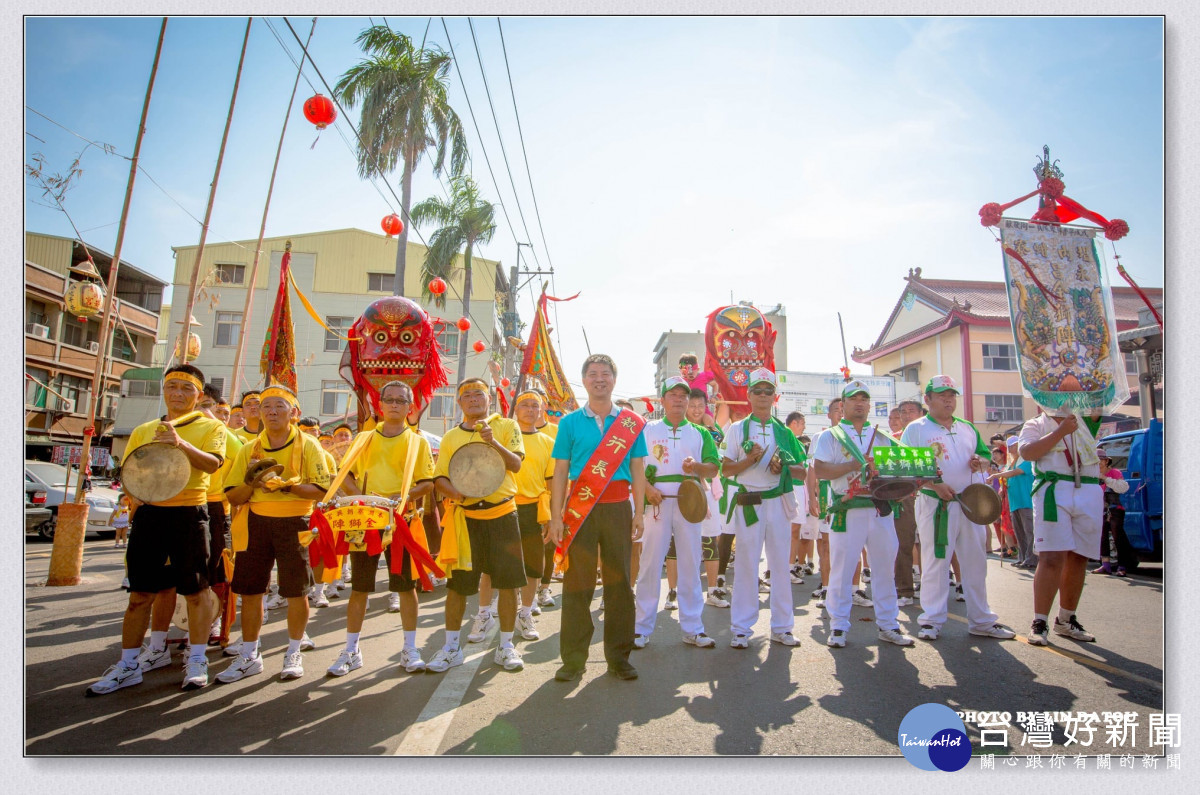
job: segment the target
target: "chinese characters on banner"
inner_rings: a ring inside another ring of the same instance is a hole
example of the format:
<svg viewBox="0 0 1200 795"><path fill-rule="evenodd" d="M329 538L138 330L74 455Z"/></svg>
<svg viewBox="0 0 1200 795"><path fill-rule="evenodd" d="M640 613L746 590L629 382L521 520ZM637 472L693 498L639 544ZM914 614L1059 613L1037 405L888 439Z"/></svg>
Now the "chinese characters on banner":
<svg viewBox="0 0 1200 795"><path fill-rule="evenodd" d="M1117 342L1111 291L1106 280L1100 251L1095 238L1096 229L1004 219L1000 226L1010 317L1019 356L1019 367L1023 386L1037 403L1047 409L1067 408L1078 412L1109 411L1129 398L1129 388Z"/></svg>
<svg viewBox="0 0 1200 795"><path fill-rule="evenodd" d="M1096 769L1113 769L1113 756L1118 758L1117 768L1157 769L1161 757L1134 750L1140 739L1146 744L1166 749L1179 747L1181 740L1180 714L1151 713L1148 717L1148 725L1143 726L1138 712L1018 712L1015 716L1007 712L959 712L965 723L977 726L979 730L980 765L982 769L994 769L998 766L1050 769L1085 768L1087 755L1096 754ZM1021 739L1019 748L1028 752L1022 765L1017 755L1009 753L1009 728L1014 725L1020 728ZM1057 744L1072 751L1071 755L1059 752L1044 756L1036 752ZM1178 754L1166 754L1167 769L1179 769ZM997 761L997 754L988 752L990 746L1004 749ZM1061 741L1055 742L1056 731Z"/></svg>

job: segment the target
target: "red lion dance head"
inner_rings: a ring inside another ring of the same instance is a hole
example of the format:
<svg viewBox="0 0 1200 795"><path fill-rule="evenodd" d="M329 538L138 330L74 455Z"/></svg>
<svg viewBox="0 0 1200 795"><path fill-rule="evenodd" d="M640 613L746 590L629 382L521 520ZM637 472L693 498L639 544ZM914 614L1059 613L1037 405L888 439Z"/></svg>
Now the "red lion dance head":
<svg viewBox="0 0 1200 795"><path fill-rule="evenodd" d="M379 389L389 381L400 380L412 387L414 403L412 414L416 416L428 405L434 391L448 383L436 340L434 323L420 306L405 297L390 296L373 301L350 328L348 344L339 369L340 374L353 388L357 396L360 428L372 413L379 414Z"/></svg>
<svg viewBox="0 0 1200 795"><path fill-rule="evenodd" d="M747 386L750 372L761 366L774 371L775 367L773 349L777 333L760 311L752 306L740 304L719 308L709 315L705 332L705 367L714 374L721 400L735 401L729 408L732 418L738 420L750 413L747 398Z"/></svg>

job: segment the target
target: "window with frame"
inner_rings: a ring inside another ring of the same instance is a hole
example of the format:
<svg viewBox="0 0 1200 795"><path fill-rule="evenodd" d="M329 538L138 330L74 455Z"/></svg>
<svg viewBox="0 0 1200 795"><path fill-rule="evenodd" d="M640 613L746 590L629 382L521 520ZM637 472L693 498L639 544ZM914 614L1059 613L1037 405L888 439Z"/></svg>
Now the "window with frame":
<svg viewBox="0 0 1200 795"><path fill-rule="evenodd" d="M227 396L225 388L225 379L222 377L209 378L209 383L217 389L222 398L226 398Z"/></svg>
<svg viewBox="0 0 1200 795"><path fill-rule="evenodd" d="M26 378L25 405L46 408L47 390L40 384L45 384L49 379L49 374L46 370L35 368L27 368L26 372L38 381L37 382Z"/></svg>
<svg viewBox="0 0 1200 795"><path fill-rule="evenodd" d="M393 292L395 275L394 273L368 273L368 284L367 288L368 292L385 292L389 293Z"/></svg>
<svg viewBox="0 0 1200 795"><path fill-rule="evenodd" d="M82 324L74 316L64 315L63 330L63 337L62 341L66 344L79 348L87 348L89 343L98 341L96 329L97 324L93 322Z"/></svg>
<svg viewBox="0 0 1200 795"><path fill-rule="evenodd" d="M26 318L28 324L36 324L48 326L47 319L47 308L44 302L33 300L29 300L26 305Z"/></svg>
<svg viewBox="0 0 1200 795"><path fill-rule="evenodd" d="M119 328L114 331L111 346L111 356L115 358L130 362L134 361L135 351L124 329Z"/></svg>
<svg viewBox="0 0 1200 795"><path fill-rule="evenodd" d="M121 382L120 393L121 397L159 397L161 390L160 383L156 381L136 380L129 380Z"/></svg>
<svg viewBox="0 0 1200 795"><path fill-rule="evenodd" d="M343 380L321 381L321 415L342 415L346 414L350 393L348 385Z"/></svg>
<svg viewBox="0 0 1200 795"><path fill-rule="evenodd" d="M88 399L90 395L90 382L74 376L60 375L58 385L55 389L63 398L74 401L73 413L88 413Z"/></svg>
<svg viewBox="0 0 1200 795"><path fill-rule="evenodd" d="M457 356L459 352L460 340L460 333L456 326L452 324L446 324L436 338L445 356Z"/></svg>
<svg viewBox="0 0 1200 795"><path fill-rule="evenodd" d="M1131 375L1137 375L1138 371L1137 366L1137 361L1135 355L1131 352L1123 353L1125 373Z"/></svg>
<svg viewBox="0 0 1200 795"><path fill-rule="evenodd" d="M430 419L453 419L457 407L455 401L455 389L447 387L436 391L431 398L429 409L429 415Z"/></svg>
<svg viewBox="0 0 1200 795"><path fill-rule="evenodd" d="M325 330L324 352L339 352L345 350L346 340L342 338L348 336L348 332L354 321L354 317L326 316L326 322L330 329ZM335 331L341 333L340 338Z"/></svg>
<svg viewBox="0 0 1200 795"><path fill-rule="evenodd" d="M983 344L983 370L1010 371L1017 370L1015 345L988 343Z"/></svg>
<svg viewBox="0 0 1200 795"><path fill-rule="evenodd" d="M1024 422L1023 396L1019 394L1014 395L985 395L985 414L987 422L1006 423Z"/></svg>
<svg viewBox="0 0 1200 795"><path fill-rule="evenodd" d="M215 321L214 342L214 347L236 347L240 338L242 318L242 312L217 312Z"/></svg>
<svg viewBox="0 0 1200 795"><path fill-rule="evenodd" d="M220 284L233 285L244 285L246 265L233 263L217 263L214 268L216 275L217 282Z"/></svg>

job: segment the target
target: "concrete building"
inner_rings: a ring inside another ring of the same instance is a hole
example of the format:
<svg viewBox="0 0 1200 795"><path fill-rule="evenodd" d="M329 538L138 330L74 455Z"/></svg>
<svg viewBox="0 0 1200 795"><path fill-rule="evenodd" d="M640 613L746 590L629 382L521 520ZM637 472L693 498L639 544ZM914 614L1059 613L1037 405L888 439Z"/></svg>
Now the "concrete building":
<svg viewBox="0 0 1200 795"><path fill-rule="evenodd" d="M694 332L679 332L669 330L661 334L653 349L653 361L655 365L655 392L659 390L665 378L678 374L678 358L685 353L696 353L701 369L704 367L705 349L704 333L701 329ZM787 360L787 322L785 307L780 304L769 310L760 310L776 332L776 340L774 350L776 371L786 370Z"/></svg>
<svg viewBox="0 0 1200 795"><path fill-rule="evenodd" d="M923 278L920 268L910 269L901 295L875 342L866 351L855 346L851 358L862 364L870 364L875 375L890 374L921 389L932 375L948 374L961 385L960 416L975 423L985 435L1005 431L1036 415L1036 404L1023 394L1004 283ZM1139 309L1145 305L1130 287L1112 287L1118 333L1137 326ZM1131 392L1137 394L1137 366L1132 354L1126 355L1126 366ZM1135 418L1140 413L1137 406L1124 405L1118 412ZM1152 301L1162 301L1162 288L1146 289Z"/></svg>
<svg viewBox="0 0 1200 795"><path fill-rule="evenodd" d="M392 294L397 239L355 228L264 238L249 328L244 328L243 313L256 240L206 245L199 271L197 298L192 313L201 326L192 330L202 338L202 353L194 361L233 403L246 388L262 386L259 359L275 298L285 242L292 241L291 269L297 284L332 329L347 329L372 300ZM308 316L293 293L292 302L299 395L302 413L315 416L324 424L355 414L351 388L337 373L346 341L328 332ZM486 376L487 364L504 343L502 317L509 288L508 279L499 262L475 256L473 262L466 376ZM445 309L421 303L430 316L447 320L438 337L452 384L457 380L459 332L454 323L461 315L462 270L450 281ZM174 351L196 257L196 246L172 247L176 258L167 357ZM437 393L422 421L422 429L440 435L452 424L455 406L452 387ZM425 246L408 242L404 295L421 302L421 268L426 252ZM246 333L242 384L231 384L237 342ZM477 339L488 345L481 355L470 350Z"/></svg>
<svg viewBox="0 0 1200 795"><path fill-rule="evenodd" d="M103 369L104 383L101 396L92 396L92 384L100 342L100 316L81 322L65 307L65 295L71 284L81 278L70 270L88 258L89 252L106 286L113 258L104 251L75 239L26 231L24 277L25 305L24 330L25 362L25 457L49 460L80 446L91 401L100 399L92 464L107 465L119 400L118 385L124 372L150 364L154 349L165 282L121 260L116 283L116 314L122 322L116 324L109 357Z"/></svg>

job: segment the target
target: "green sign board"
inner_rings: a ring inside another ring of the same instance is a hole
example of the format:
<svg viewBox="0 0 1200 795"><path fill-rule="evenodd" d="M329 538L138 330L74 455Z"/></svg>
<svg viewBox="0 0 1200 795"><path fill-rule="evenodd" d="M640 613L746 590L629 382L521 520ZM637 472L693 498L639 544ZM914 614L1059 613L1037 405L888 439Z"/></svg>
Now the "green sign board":
<svg viewBox="0 0 1200 795"><path fill-rule="evenodd" d="M880 476L887 477L932 478L937 477L937 462L931 447L881 447L873 451L874 462Z"/></svg>

